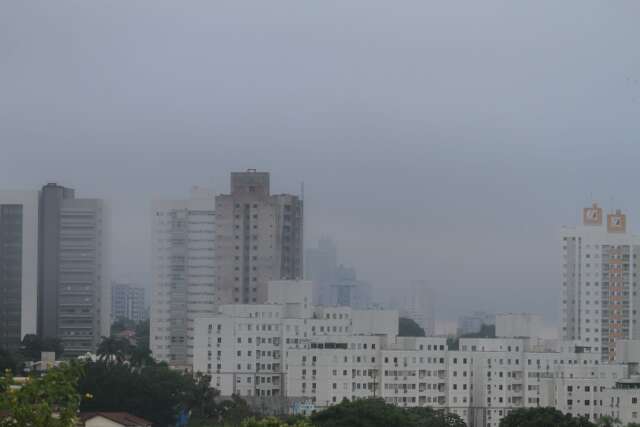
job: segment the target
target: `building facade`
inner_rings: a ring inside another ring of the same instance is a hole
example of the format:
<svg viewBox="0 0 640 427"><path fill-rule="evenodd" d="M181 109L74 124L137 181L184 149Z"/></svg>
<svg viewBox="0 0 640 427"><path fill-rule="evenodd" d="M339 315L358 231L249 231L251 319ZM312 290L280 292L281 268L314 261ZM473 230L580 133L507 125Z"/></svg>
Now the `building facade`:
<svg viewBox="0 0 640 427"><path fill-rule="evenodd" d="M206 190L194 188L189 199L184 200L154 201L152 208L152 260L153 278L152 301L150 317L150 345L153 356L158 360L167 362L171 366L181 369L191 369L193 353L193 334L194 320L201 316L210 316L215 310L217 302L216 281L215 248L216 221L214 207L214 194Z"/></svg>
<svg viewBox="0 0 640 427"><path fill-rule="evenodd" d="M637 275L640 269L637 257L640 247L640 238L629 233L626 226L626 215L619 211L607 214L605 219L602 209L596 204L583 210L583 222L581 226L562 229L562 280L561 337L567 340L578 340L600 352L603 360L615 360L615 343L621 339L639 339L640 331L636 323L638 310L640 310L640 299L635 297L637 290Z"/></svg>
<svg viewBox="0 0 640 427"><path fill-rule="evenodd" d="M38 301L37 288L38 279L37 275L38 219L38 193L34 191L0 191L0 349L18 350L22 339L26 334L37 334L37 305Z"/></svg>
<svg viewBox="0 0 640 427"><path fill-rule="evenodd" d="M495 315L495 336L499 338L526 338L541 337L544 330L544 323L541 315L530 313L499 313Z"/></svg>
<svg viewBox="0 0 640 427"><path fill-rule="evenodd" d="M482 311L476 311L471 314L458 317L457 335L463 335L477 333L482 330L483 325L495 325L496 320L496 316Z"/></svg>
<svg viewBox="0 0 640 427"><path fill-rule="evenodd" d="M38 332L44 338L60 338L66 355L70 357L94 351L103 336L108 336L110 325L110 301L111 297L109 275L109 216L105 203L99 199L76 198L74 190L53 184L47 184L41 189L39 202L38 305Z"/></svg>
<svg viewBox="0 0 640 427"><path fill-rule="evenodd" d="M112 292L111 303L111 315L112 321L119 319L127 319L136 322L146 320L145 289L127 284L113 282L111 288Z"/></svg>
<svg viewBox="0 0 640 427"><path fill-rule="evenodd" d="M247 171L231 173L231 194L219 195L215 199L216 211L216 254L218 289L221 303L261 303L267 300L267 281L282 279L302 279L303 270L303 201L297 196L288 194L272 195L270 191L270 177L268 172Z"/></svg>
<svg viewBox="0 0 640 427"><path fill-rule="evenodd" d="M269 283L269 297L264 305L234 304L221 306L219 314L195 321L194 371L211 374L213 385L224 395L238 394L246 399L286 399L292 411L302 405L313 410L320 410L342 401L374 397L383 398L386 402L403 407L427 406L456 413L470 426L498 427L501 419L514 409L552 406L566 413L585 415L592 420L623 410L611 406L611 393L621 393L621 384L628 384L630 364L624 360L601 363L600 352L573 342L527 338L461 338L458 350L449 351L444 337L397 337L398 313L392 310L355 310L348 307L320 307L311 305L311 283L279 281ZM638 359L640 352L634 349L625 351L628 359ZM632 396L627 392L630 409L625 412L629 418L633 415Z"/></svg>
<svg viewBox="0 0 640 427"><path fill-rule="evenodd" d="M312 284L307 281L271 281L269 285L269 299L263 304L239 304L223 305L219 307L220 314L207 318L201 318L196 321L195 338L194 370L212 374L212 385L226 393L237 393L243 396L283 396L298 392L286 391L291 384L285 378L292 372L287 357L292 351L305 349L309 341L316 340L328 349L337 341L322 341L328 337L347 337L351 335L386 335L398 333L398 313L392 310L367 311L355 310L348 307L312 307Z"/></svg>

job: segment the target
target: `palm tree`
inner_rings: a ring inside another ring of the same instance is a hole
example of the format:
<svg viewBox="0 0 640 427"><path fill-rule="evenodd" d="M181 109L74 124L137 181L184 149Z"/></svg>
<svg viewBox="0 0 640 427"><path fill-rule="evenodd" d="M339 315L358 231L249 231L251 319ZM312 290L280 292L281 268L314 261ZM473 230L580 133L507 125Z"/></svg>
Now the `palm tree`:
<svg viewBox="0 0 640 427"><path fill-rule="evenodd" d="M139 342L138 345L130 347L130 358L129 360L132 366L141 368L147 366L154 365L155 361L152 356L149 348L142 345Z"/></svg>
<svg viewBox="0 0 640 427"><path fill-rule="evenodd" d="M123 338L102 337L102 340L98 347L97 352L98 358L109 363L114 362L121 365L131 353L130 345L129 341Z"/></svg>

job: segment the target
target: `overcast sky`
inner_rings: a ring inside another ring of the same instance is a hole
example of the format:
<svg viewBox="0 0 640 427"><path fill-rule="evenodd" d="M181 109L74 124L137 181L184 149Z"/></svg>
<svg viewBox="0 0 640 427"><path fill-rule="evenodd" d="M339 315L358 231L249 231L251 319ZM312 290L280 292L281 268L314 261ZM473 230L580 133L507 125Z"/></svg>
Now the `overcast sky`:
<svg viewBox="0 0 640 427"><path fill-rule="evenodd" d="M607 208L619 207L628 211L631 230L640 229L640 47L640 1L623 1L381 1L375 0L309 1L8 1L0 6L0 188L33 190L50 181L73 187L81 197L103 197L112 203L115 277L149 280L149 205L152 197L183 198L195 183L227 193L229 172L249 168L271 171L274 192L296 192L305 183L308 246L322 233L334 236L342 259L378 287L392 287L406 280L426 279L439 295L438 318L450 319L473 309L540 312L551 321L557 320L560 273L559 226L577 223L581 207L595 198Z"/></svg>

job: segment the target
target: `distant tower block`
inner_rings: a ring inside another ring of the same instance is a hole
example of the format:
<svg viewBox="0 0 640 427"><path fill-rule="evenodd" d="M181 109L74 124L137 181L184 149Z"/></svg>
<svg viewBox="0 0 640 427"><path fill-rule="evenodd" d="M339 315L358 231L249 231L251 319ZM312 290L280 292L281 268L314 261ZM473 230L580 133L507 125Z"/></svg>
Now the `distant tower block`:
<svg viewBox="0 0 640 427"><path fill-rule="evenodd" d="M632 339L640 339L640 328L635 328L640 312L640 299L634 297L640 266L636 255L640 253L640 238L627 232L626 225L626 215L619 210L607 215L606 225L604 225L602 209L596 204L583 210L583 225L575 227L564 227L562 231L562 310L561 314L562 324L561 337L566 340L574 340L600 354L603 361L614 361L616 344L619 340Z"/></svg>

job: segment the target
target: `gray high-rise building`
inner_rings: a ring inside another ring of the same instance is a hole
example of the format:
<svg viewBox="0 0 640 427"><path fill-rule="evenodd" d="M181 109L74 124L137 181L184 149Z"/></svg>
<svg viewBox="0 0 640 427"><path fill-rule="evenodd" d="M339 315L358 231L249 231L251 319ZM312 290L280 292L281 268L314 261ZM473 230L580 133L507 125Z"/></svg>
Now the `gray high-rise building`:
<svg viewBox="0 0 640 427"><path fill-rule="evenodd" d="M113 282L111 286L111 315L112 321L119 319L127 319L135 322L139 322L146 319L145 297L145 292L144 288L122 283L117 283Z"/></svg>
<svg viewBox="0 0 640 427"><path fill-rule="evenodd" d="M38 233L38 193L34 191L0 191L0 349L17 350L23 337L28 334L37 334L37 255Z"/></svg>
<svg viewBox="0 0 640 427"><path fill-rule="evenodd" d="M303 270L303 201L298 196L287 194L271 195L270 190L270 174L251 169L246 172L231 172L231 190L230 194L216 196L216 254L219 296L221 303L264 303L267 298L267 284L269 280L288 279L302 279Z"/></svg>
<svg viewBox="0 0 640 427"><path fill-rule="evenodd" d="M110 285L108 274L109 253L107 240L109 223L105 205L102 200L75 198L74 190L54 184L46 184L40 193L39 224L38 331L43 338L59 338L64 346L66 356L73 356L94 351L103 336L108 335L110 324Z"/></svg>

